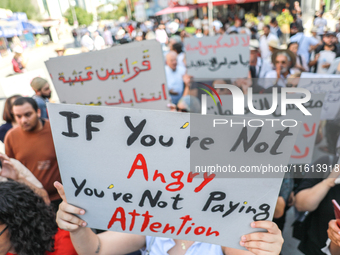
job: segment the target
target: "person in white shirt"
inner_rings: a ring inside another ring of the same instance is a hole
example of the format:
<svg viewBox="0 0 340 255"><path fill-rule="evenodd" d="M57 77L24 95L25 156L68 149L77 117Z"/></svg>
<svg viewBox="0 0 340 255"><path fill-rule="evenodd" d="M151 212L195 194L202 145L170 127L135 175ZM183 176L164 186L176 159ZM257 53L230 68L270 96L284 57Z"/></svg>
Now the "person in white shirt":
<svg viewBox="0 0 340 255"><path fill-rule="evenodd" d="M81 39L81 43L82 47L85 47L88 51L92 51L94 48L94 43L91 37L90 36L89 30L88 32L87 30Z"/></svg>
<svg viewBox="0 0 340 255"><path fill-rule="evenodd" d="M102 36L100 36L98 31L95 31L94 34L94 46L95 50L100 50L105 48L105 42Z"/></svg>
<svg viewBox="0 0 340 255"><path fill-rule="evenodd" d="M168 36L165 30L165 26L162 24L160 24L155 32L156 40L162 44L163 45L167 44L168 42Z"/></svg>
<svg viewBox="0 0 340 255"><path fill-rule="evenodd" d="M200 19L196 16L193 20L192 22L194 27L197 29L201 29L202 27L202 23L201 19Z"/></svg>
<svg viewBox="0 0 340 255"><path fill-rule="evenodd" d="M271 56L271 53L268 46L268 42L272 40L276 40L279 41L278 37L270 32L270 27L269 25L265 25L263 29L264 34L261 36L259 41L260 43L260 47L262 58L266 59L267 58Z"/></svg>
<svg viewBox="0 0 340 255"><path fill-rule="evenodd" d="M180 66L177 65L177 53L173 51L170 51L166 56L166 64L165 69L168 88L172 103L177 104L179 100L182 96L184 91L184 86L183 78L185 74L186 70L184 67Z"/></svg>
<svg viewBox="0 0 340 255"><path fill-rule="evenodd" d="M322 17L322 13L320 12L318 12L317 15L318 17L314 19L314 24L317 28L318 32L316 33L319 35L323 35L324 31L324 28L327 27L327 21L326 19Z"/></svg>
<svg viewBox="0 0 340 255"><path fill-rule="evenodd" d="M273 86L284 87L286 87L287 79L289 75L295 73L295 72L292 68L296 63L296 59L295 54L288 50L279 50L275 52L274 52L272 56L272 61L275 67L275 70L273 70L267 73L265 78L266 78L264 83L262 86L266 89L267 89Z"/></svg>
<svg viewBox="0 0 340 255"><path fill-rule="evenodd" d="M104 36L105 44L110 47L113 45L113 41L112 34L108 27L105 27L104 32Z"/></svg>

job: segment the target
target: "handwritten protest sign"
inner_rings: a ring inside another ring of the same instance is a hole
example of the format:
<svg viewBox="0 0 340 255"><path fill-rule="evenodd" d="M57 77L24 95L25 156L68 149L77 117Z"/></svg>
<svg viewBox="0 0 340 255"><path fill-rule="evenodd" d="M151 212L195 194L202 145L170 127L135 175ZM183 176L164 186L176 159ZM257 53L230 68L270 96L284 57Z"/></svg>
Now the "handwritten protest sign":
<svg viewBox="0 0 340 255"><path fill-rule="evenodd" d="M255 231L249 225L254 220L268 220L272 218L284 172L276 173L277 178L218 178L218 174L212 169L208 172L201 168L203 163L231 165L239 170L243 166L275 166L287 164L296 138L298 128L287 128L277 125L273 127L269 124L259 128L228 127L224 125L212 126L215 116L111 107L95 107L60 104L48 104L53 137L62 178L68 202L85 209L86 213L83 217L89 227L138 234L208 242L238 248L241 235ZM242 119L234 117L236 122ZM247 137L252 141L246 142Z"/></svg>
<svg viewBox="0 0 340 255"><path fill-rule="evenodd" d="M32 80L36 77L39 77L46 78L46 75L43 69L36 69L38 70L29 71L21 74L17 74L9 77L3 78L0 79L0 84L3 91L6 97L9 97L13 95L18 94L24 96L33 96L35 93L33 89L31 88L30 84Z"/></svg>
<svg viewBox="0 0 340 255"><path fill-rule="evenodd" d="M312 115L305 115L294 105L287 105L287 115L281 115L280 108L281 102L280 97L278 97L277 108L271 115L265 116L258 116L249 111L248 105L248 101L245 95L245 116L254 118L263 117L267 119L281 120L286 119L291 119L302 122L302 126L300 129L289 163L294 164L310 164L312 161L313 152L320 118L321 111L323 106L323 100L326 94L312 94L312 96L308 103L303 104L305 107ZM219 101L215 103L210 97L207 97L207 114L222 115L226 115L228 116L233 115L233 100L231 95L220 95L222 106ZM272 94L254 94L252 102L255 109L260 110L269 110L272 106ZM289 98L299 98L299 95L290 95Z"/></svg>
<svg viewBox="0 0 340 255"><path fill-rule="evenodd" d="M148 109L158 109L165 110L169 98L167 89L164 66L164 61L161 46L156 40L139 42L113 47L109 49L77 55L56 58L48 60L46 64L61 102L66 103L90 105L96 105L130 107L134 107Z"/></svg>
<svg viewBox="0 0 340 255"><path fill-rule="evenodd" d="M188 74L193 76L196 79L242 78L248 77L250 52L249 47L249 36L242 34L244 35L223 35L210 37L194 38L185 38L184 42L185 46L187 68Z"/></svg>
<svg viewBox="0 0 340 255"><path fill-rule="evenodd" d="M321 120L329 120L334 119L339 112L340 108L340 75L323 74L307 73L302 73L298 86L299 87L308 89L311 93L320 94L326 94L324 101L323 108L321 114Z"/></svg>

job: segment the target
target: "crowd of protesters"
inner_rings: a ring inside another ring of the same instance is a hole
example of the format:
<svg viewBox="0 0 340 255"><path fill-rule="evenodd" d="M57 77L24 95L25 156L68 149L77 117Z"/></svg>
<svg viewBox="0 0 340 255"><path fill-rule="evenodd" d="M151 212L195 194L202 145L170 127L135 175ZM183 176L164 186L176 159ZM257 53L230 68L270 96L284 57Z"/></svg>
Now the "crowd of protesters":
<svg viewBox="0 0 340 255"><path fill-rule="evenodd" d="M86 227L86 223L76 216L86 213L83 210L67 203L62 185L45 104L51 96L51 91L47 80L37 77L30 83L36 95L31 98L15 95L6 100L3 118L6 123L0 127L0 139L4 142L6 155L1 153L0 190L0 254L125 254L141 249L152 254L266 254L276 255L280 254L283 241L281 232L284 227L286 212L290 207L295 207L298 218L294 225L294 237L300 239L299 250L305 255L340 254L340 228L336 221L331 202L333 198L340 202L340 188L336 180L340 174L336 172L328 173L318 178L310 178L308 172L299 179L284 178L277 202L274 217L276 224L266 221L255 222L252 227L267 229L267 233L245 234L239 243L252 253L215 245L186 241L186 250L180 247L183 240L156 238L112 232L105 232L98 234ZM281 31L276 17L271 17L267 25L263 15L258 12L256 22L247 20L245 12L241 5L228 11L228 15L215 18L211 25L207 16L181 20L177 18L165 22L154 19L142 23L128 22L113 26L106 26L103 30L91 33L87 30L74 29L72 33L77 47L82 47L83 52L96 51L126 43L155 39L160 43L165 57L164 65L169 93L171 97L170 110L174 111L200 113L200 97L195 78L187 74L184 39L188 37L199 37L218 35L248 34L251 39L249 47L250 55L248 76L237 79L213 80L210 85L223 84L232 84L240 88L246 95L248 87L253 87L255 93L271 93L273 88L296 87L302 72L310 72L320 74L340 74L340 23L333 28L328 25L322 10L316 13L312 28L308 31L304 29L299 2L295 2L294 6L283 11L292 15L292 21L288 31ZM339 157L340 112L335 119L320 122L316 142L318 143L325 137L327 144L319 148L327 155L317 159L309 164L325 164L333 166L338 163ZM17 46L12 63L15 72L24 72L26 64L21 55L23 51ZM230 90L217 88L219 95L230 94ZM59 50L58 55L62 56L65 51Z"/></svg>

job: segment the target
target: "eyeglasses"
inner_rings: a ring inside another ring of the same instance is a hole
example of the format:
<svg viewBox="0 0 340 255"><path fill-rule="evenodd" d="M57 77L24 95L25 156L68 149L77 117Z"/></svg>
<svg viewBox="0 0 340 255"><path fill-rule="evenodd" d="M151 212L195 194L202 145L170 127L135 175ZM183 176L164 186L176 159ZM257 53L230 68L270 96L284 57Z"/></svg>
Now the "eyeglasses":
<svg viewBox="0 0 340 255"><path fill-rule="evenodd" d="M276 64L281 64L279 63L284 64L286 64L286 61L283 61L279 62L281 61L276 61Z"/></svg>
<svg viewBox="0 0 340 255"><path fill-rule="evenodd" d="M0 236L7 230L8 226L8 225L0 232Z"/></svg>

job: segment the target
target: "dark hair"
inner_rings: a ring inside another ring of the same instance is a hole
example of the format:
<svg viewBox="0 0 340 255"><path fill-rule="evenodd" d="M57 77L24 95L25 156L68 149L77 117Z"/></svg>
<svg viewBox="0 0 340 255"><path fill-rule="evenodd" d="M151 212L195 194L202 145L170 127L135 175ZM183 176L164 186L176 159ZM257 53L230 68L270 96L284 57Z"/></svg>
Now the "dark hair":
<svg viewBox="0 0 340 255"><path fill-rule="evenodd" d="M12 113L12 106L13 106L11 102L13 98L18 98L22 96L20 95L14 95L6 99L4 107L3 116L3 120L7 121L5 122L10 122L14 121L14 117Z"/></svg>
<svg viewBox="0 0 340 255"><path fill-rule="evenodd" d="M299 43L297 42L290 42L287 47L288 50L290 46L294 44L298 44L299 46Z"/></svg>
<svg viewBox="0 0 340 255"><path fill-rule="evenodd" d="M271 23L276 23L277 22L276 18L272 18L270 22Z"/></svg>
<svg viewBox="0 0 340 255"><path fill-rule="evenodd" d="M172 45L173 50L179 54L183 52L182 47L183 47L182 43L176 43Z"/></svg>
<svg viewBox="0 0 340 255"><path fill-rule="evenodd" d="M270 31L270 25L265 25L264 27L268 28Z"/></svg>
<svg viewBox="0 0 340 255"><path fill-rule="evenodd" d="M28 103L32 106L36 113L38 110L38 106L36 102L33 98L27 97L20 97L18 98L14 101L13 106L20 106L26 103Z"/></svg>
<svg viewBox="0 0 340 255"><path fill-rule="evenodd" d="M32 254L39 255L44 255L48 251L52 252L54 249L54 236L58 229L55 219L55 215L51 206L47 206L41 197L37 195L26 185L13 181L8 181L0 184L0 223L8 225L9 238L12 246L17 254L22 255L28 255Z"/></svg>

